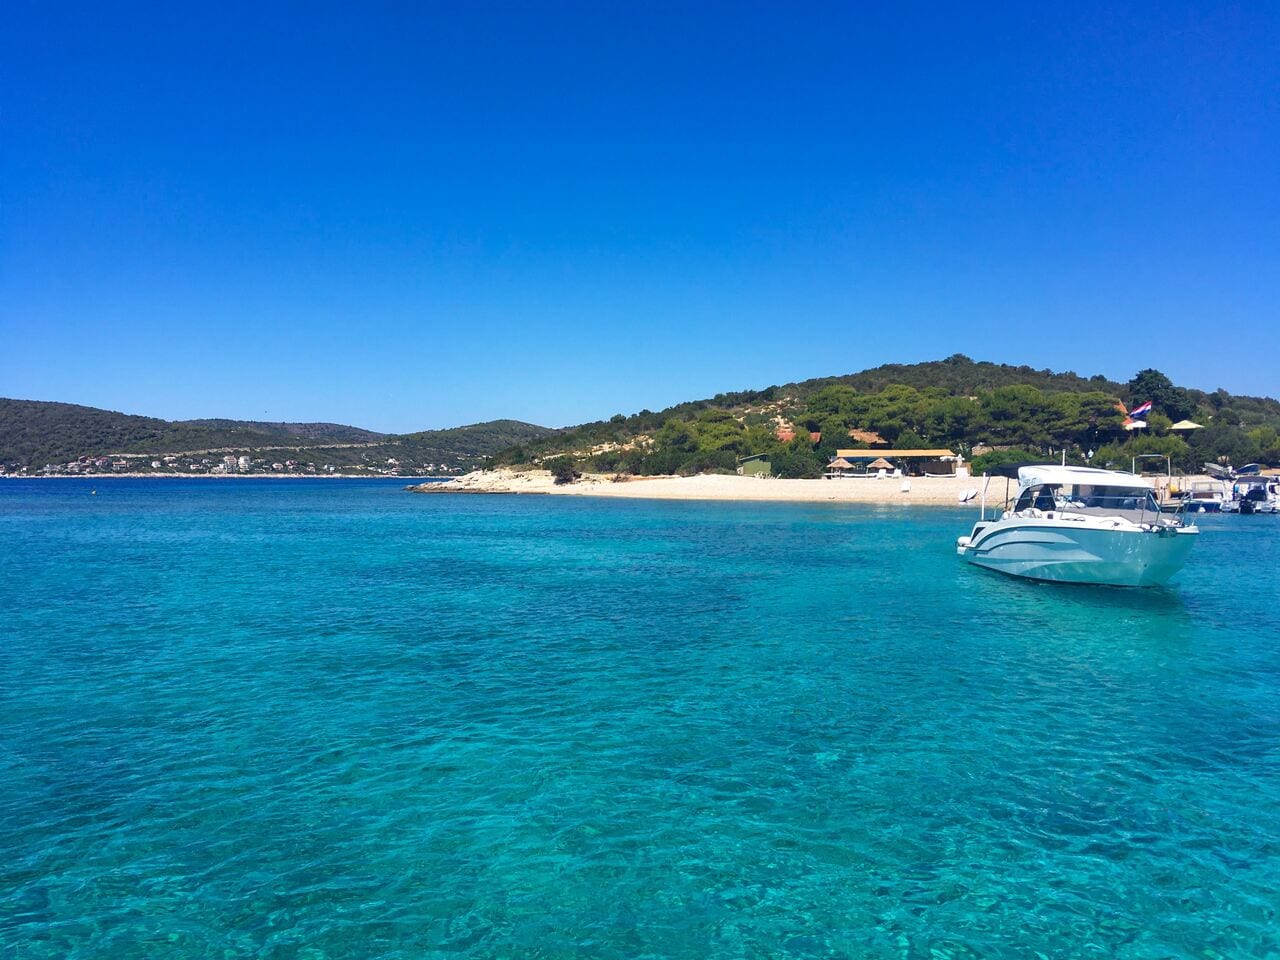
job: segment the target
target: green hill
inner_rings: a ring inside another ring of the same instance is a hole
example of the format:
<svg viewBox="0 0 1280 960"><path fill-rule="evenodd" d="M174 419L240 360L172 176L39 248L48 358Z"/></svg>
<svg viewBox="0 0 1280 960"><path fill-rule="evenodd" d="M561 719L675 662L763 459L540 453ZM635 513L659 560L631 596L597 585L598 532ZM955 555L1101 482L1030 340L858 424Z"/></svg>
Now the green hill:
<svg viewBox="0 0 1280 960"><path fill-rule="evenodd" d="M405 470L468 468L512 445L544 438L555 432L545 427L508 420L395 436L340 424L263 422L220 419L170 421L63 403L0 398L0 464L37 469L88 457L125 456L131 469L149 469L150 458L177 455L198 460L232 455L263 456L269 463L290 460L321 463L341 469L385 467L389 459Z"/></svg>
<svg viewBox="0 0 1280 960"><path fill-rule="evenodd" d="M335 423L304 423L240 421L221 419L199 419L175 422L173 426L188 427L202 427L217 430L234 430L287 438L298 438L323 442L372 442L384 438L387 434Z"/></svg>
<svg viewBox="0 0 1280 960"><path fill-rule="evenodd" d="M910 365L886 365L858 373L732 393L582 425L501 452L496 463L539 462L566 453L587 469L648 474L733 470L738 457L766 453L776 474L815 477L837 449L862 445L849 431L873 432L896 447L944 447L981 458L977 466L1003 458L1066 456L1081 462L1092 449L1095 463L1127 463L1134 453L1166 453L1184 470L1222 457L1237 465L1252 461L1280 461L1280 403L1270 398L1234 396L1221 389L1211 394L1177 387L1156 370L1142 371L1125 385L1102 377L982 362L958 354L944 360ZM1123 429L1124 416L1116 404L1133 406L1148 399L1156 405L1147 430L1132 436ZM1206 428L1181 435L1169 431L1171 423L1189 417Z"/></svg>
<svg viewBox="0 0 1280 960"><path fill-rule="evenodd" d="M491 457L518 444L540 441L555 436L558 431L520 421L505 419L452 428L420 432L389 438L375 449L388 451L388 455L406 457L416 462L440 462L449 458L463 458L469 466L474 466L479 459Z"/></svg>

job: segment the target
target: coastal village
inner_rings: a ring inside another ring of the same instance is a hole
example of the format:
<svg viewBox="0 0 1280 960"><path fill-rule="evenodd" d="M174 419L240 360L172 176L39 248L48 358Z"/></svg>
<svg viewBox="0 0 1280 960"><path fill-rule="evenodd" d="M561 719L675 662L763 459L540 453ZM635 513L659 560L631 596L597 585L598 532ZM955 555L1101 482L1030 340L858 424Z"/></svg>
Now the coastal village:
<svg viewBox="0 0 1280 960"><path fill-rule="evenodd" d="M458 476L468 471L468 460L460 456L453 462L401 462L398 458L366 459L356 464L337 464L288 458L277 460L254 455L209 451L202 454L180 455L121 454L104 456L85 456L62 463L44 465L41 469L19 464L0 464L0 477L59 477L124 475L129 476L364 476L375 477Z"/></svg>

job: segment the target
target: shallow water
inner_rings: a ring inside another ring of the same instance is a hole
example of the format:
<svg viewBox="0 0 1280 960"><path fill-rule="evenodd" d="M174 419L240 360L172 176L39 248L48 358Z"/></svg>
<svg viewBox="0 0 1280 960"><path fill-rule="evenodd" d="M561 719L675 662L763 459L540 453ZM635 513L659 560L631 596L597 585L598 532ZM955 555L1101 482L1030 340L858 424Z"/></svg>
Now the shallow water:
<svg viewBox="0 0 1280 960"><path fill-rule="evenodd" d="M833 505L668 503L567 498L413 496L378 481L91 481L0 482L0 604L8 628L0 653L0 958L229 957L1265 957L1280 954L1280 517L1207 517L1189 568L1164 591L1034 585L962 565L951 546L974 512Z"/></svg>

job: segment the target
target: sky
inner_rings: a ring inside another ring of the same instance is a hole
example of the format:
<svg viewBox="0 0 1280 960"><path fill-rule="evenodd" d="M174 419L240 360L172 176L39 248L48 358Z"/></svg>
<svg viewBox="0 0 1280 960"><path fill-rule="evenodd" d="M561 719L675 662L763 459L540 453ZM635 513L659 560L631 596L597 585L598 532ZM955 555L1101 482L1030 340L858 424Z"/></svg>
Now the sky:
<svg viewBox="0 0 1280 960"><path fill-rule="evenodd" d="M980 4L733 3L61 4L8 0L0 30L0 396L72 402L173 419L203 417L342 422L396 433L508 417L556 427L743 389L954 355L1119 378L1156 366L1183 386L1280 395L1280 9L1276 3Z"/></svg>

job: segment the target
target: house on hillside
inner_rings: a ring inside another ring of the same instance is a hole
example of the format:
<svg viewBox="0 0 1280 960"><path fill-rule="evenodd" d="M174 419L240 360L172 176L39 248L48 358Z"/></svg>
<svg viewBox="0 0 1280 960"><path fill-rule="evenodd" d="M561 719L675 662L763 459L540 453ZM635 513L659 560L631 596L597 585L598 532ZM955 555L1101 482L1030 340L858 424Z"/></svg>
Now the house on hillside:
<svg viewBox="0 0 1280 960"><path fill-rule="evenodd" d="M870 448L877 449L888 448L891 444L875 431L858 429L857 428L848 430L848 435L854 443L865 443Z"/></svg>

